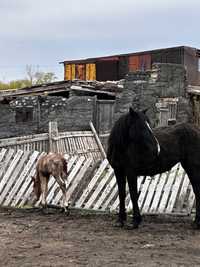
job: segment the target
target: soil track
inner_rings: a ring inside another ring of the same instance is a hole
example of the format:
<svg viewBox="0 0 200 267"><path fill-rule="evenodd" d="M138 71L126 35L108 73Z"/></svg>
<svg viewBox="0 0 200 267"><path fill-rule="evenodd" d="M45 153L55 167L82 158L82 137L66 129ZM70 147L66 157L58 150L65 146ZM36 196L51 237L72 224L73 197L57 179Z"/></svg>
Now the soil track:
<svg viewBox="0 0 200 267"><path fill-rule="evenodd" d="M33 266L60 266L74 267L79 266L109 266L116 267L120 266L124 267L129 266L146 266L150 267L161 266L200 266L200 232L191 228L191 222L188 218L178 222L174 220L156 218L152 219L146 218L140 228L134 231L119 229L113 227L114 218L112 216L104 215L87 214L74 211L67 217L57 211L47 215L45 215L38 211L30 212L19 210L10 210L0 209L0 266L26 267Z"/></svg>

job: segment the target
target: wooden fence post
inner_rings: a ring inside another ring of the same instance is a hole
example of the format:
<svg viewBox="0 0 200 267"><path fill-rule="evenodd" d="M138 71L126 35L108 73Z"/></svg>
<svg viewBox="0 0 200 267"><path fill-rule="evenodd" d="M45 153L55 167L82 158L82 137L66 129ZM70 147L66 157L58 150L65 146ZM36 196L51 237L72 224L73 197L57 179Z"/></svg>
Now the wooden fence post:
<svg viewBox="0 0 200 267"><path fill-rule="evenodd" d="M57 122L55 121L50 121L49 124L49 152L59 152L58 139L58 135L59 137Z"/></svg>
<svg viewBox="0 0 200 267"><path fill-rule="evenodd" d="M104 149L99 138L92 122L90 120L90 127L94 135L96 141L100 150L101 154L104 160L106 158L106 154Z"/></svg>

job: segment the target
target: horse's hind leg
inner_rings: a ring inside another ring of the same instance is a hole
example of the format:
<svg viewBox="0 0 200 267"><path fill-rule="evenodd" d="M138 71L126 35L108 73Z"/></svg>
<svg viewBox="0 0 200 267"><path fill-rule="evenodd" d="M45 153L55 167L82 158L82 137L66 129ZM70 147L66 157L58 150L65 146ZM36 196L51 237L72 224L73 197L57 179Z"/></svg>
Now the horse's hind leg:
<svg viewBox="0 0 200 267"><path fill-rule="evenodd" d="M126 178L123 170L121 169L114 169L118 187L119 199L119 214L118 219L115 225L115 226L119 227L123 227L126 220L125 200L126 194Z"/></svg>
<svg viewBox="0 0 200 267"><path fill-rule="evenodd" d="M199 169L195 169L194 171L189 170L188 172L187 168L184 168L186 172L187 173L191 183L193 189L194 195L195 193L196 207L196 214L194 222L194 226L196 229L200 229L200 171Z"/></svg>

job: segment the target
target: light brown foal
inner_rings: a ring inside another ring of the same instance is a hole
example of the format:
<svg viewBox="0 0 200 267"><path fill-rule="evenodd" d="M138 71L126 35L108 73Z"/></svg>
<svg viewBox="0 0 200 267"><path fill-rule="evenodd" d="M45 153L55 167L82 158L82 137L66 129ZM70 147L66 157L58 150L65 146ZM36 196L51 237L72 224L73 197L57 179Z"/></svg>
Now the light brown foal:
<svg viewBox="0 0 200 267"><path fill-rule="evenodd" d="M66 212L68 208L68 203L66 200L66 186L65 181L67 178L67 162L65 158L61 154L57 153L49 153L49 154L42 156L38 161L36 167L36 172L35 176L32 177L33 185L33 189L37 199L38 201L40 198L40 196L42 196L41 201L43 207L46 207L47 205L46 199L48 190L48 182L51 175L55 178L56 181L59 185L63 194L63 207Z"/></svg>

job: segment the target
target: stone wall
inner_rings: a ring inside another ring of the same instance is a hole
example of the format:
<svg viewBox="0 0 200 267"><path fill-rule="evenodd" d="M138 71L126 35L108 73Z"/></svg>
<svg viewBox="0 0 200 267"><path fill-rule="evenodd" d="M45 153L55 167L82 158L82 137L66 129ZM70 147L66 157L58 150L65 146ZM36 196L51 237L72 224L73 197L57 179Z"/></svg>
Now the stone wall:
<svg viewBox="0 0 200 267"><path fill-rule="evenodd" d="M118 92L116 96L116 100L113 108L112 103L102 103L102 108L96 107L96 96L91 96L77 95L71 94L67 97L57 96L36 96L18 97L10 101L0 101L0 138L34 134L48 131L48 125L49 121L57 121L59 130L62 131L88 130L90 120L94 121L98 120L106 125L110 123L110 128L112 127L112 123L124 113L128 111L131 104L135 110L149 109L147 114L152 122L152 126L157 126L162 123L159 121L161 117L167 115L158 108L171 99L177 103L176 110L176 122L191 121L192 117L192 109L186 92L187 88L186 72L182 65L160 63L153 65L153 71L129 73L126 77L123 90ZM98 125L99 129L104 129L103 125ZM95 114L99 109L100 115Z"/></svg>
<svg viewBox="0 0 200 267"><path fill-rule="evenodd" d="M115 108L115 120L125 112L127 112L131 104L135 110L140 110L148 108L148 113L147 113L151 120L154 127L158 125L159 115L159 111L157 107L160 99L165 100L173 99L177 99L177 110L176 121L179 122L187 121L191 121L192 117L192 112L190 104L189 99L186 92L187 86L186 73L185 68L181 65L177 64L161 63L157 63L153 65L152 71L144 72L139 72L129 73L126 77L124 88L123 92L117 97Z"/></svg>
<svg viewBox="0 0 200 267"><path fill-rule="evenodd" d="M0 103L0 109L1 113L0 120L0 138L5 138L15 136L27 135L46 132L48 131L48 125L49 121L58 121L58 127L60 131L67 131L85 130L89 129L89 121L93 119L93 112L94 98L89 96L75 97L70 97L69 99L59 96L44 96L40 97L36 96L31 96L29 97L18 97L10 102L8 103Z"/></svg>

